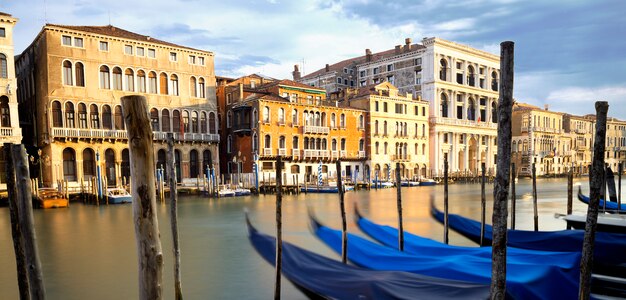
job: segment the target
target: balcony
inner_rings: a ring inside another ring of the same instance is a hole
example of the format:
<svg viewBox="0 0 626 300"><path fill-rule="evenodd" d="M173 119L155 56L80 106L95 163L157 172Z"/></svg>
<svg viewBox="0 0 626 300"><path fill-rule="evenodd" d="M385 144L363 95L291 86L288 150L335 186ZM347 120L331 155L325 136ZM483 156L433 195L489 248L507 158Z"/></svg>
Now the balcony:
<svg viewBox="0 0 626 300"><path fill-rule="evenodd" d="M306 149L305 148L303 158L306 159L324 159L329 158L329 154L328 150L327 150Z"/></svg>
<svg viewBox="0 0 626 300"><path fill-rule="evenodd" d="M411 160L411 155L404 154L402 155L391 155L391 159L392 161L407 162Z"/></svg>
<svg viewBox="0 0 626 300"><path fill-rule="evenodd" d="M95 129L62 128L61 128L52 128L51 138L72 138L95 139L127 139L127 130ZM175 141L194 142L219 142L220 138L218 134L200 133L177 133L172 133ZM167 132L154 131L153 134L153 139L156 140L163 141L167 140Z"/></svg>
<svg viewBox="0 0 626 300"><path fill-rule="evenodd" d="M292 157L295 159L300 158L300 150L298 149L292 149Z"/></svg>
<svg viewBox="0 0 626 300"><path fill-rule="evenodd" d="M343 150L341 150L340 153L340 157L342 158L346 158L347 156L347 151Z"/></svg>
<svg viewBox="0 0 626 300"><path fill-rule="evenodd" d="M366 151L358 151L358 157L360 158L364 158L366 157L365 152Z"/></svg>
<svg viewBox="0 0 626 300"><path fill-rule="evenodd" d="M278 125L281 126L285 126L286 123L285 120L278 120Z"/></svg>
<svg viewBox="0 0 626 300"><path fill-rule="evenodd" d="M339 158L339 152L335 150L331 151L331 158L334 159L335 159Z"/></svg>
<svg viewBox="0 0 626 300"><path fill-rule="evenodd" d="M263 155L266 156L271 156L272 154L272 148L264 148L263 151Z"/></svg>
<svg viewBox="0 0 626 300"><path fill-rule="evenodd" d="M497 123L487 122L478 122L471 120L465 120L452 118L436 117L430 117L430 123L434 123L440 125L451 125L471 127L476 128L480 128L497 129Z"/></svg>
<svg viewBox="0 0 626 300"><path fill-rule="evenodd" d="M303 133L307 134L328 134L329 132L329 127L323 126L315 126L306 125L303 129Z"/></svg>
<svg viewBox="0 0 626 300"><path fill-rule="evenodd" d="M287 152L287 149L283 148L279 148L278 151L278 155L281 156L286 156Z"/></svg>
<svg viewBox="0 0 626 300"><path fill-rule="evenodd" d="M232 129L233 131L234 132L251 131L251 123L247 122L243 123L236 123L234 124Z"/></svg>

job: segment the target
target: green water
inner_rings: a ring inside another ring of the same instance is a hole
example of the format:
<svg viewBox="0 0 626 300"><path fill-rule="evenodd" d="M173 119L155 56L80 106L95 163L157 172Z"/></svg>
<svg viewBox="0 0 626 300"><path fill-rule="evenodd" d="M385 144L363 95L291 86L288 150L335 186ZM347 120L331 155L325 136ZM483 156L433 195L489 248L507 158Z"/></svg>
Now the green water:
<svg viewBox="0 0 626 300"><path fill-rule="evenodd" d="M73 203L70 209L34 210L34 217L46 291L49 299L134 299L138 298L137 283L137 259L131 205L107 206L96 206ZM263 232L275 235L275 195L214 199L193 196L179 198L179 224L182 264L181 268L183 293L186 299L272 299L274 290L274 269L253 250L248 241L243 211L248 208L253 223ZM284 195L283 202L283 240L335 259L337 255L310 234L308 227L307 206L312 207L322 222L339 229L341 222L337 195L323 194ZM443 207L443 186L403 188L404 229L437 240L442 240L443 227L430 218L428 204L432 195L439 207ZM348 231L360 233L352 220L354 203L358 203L364 215L379 223L397 226L396 189L349 192L345 196L349 220ZM559 230L565 228L565 222L554 218L554 213L566 213L566 179L539 179L538 184L539 230ZM15 265L8 207L0 208L0 299L18 299ZM480 220L480 186L455 184L449 187L450 212ZM173 299L173 272L172 245L169 218L169 204L158 206L158 218L165 261L163 279L164 299ZM533 229L531 182L527 179L520 179L517 185L517 229ZM303 295L283 279L282 299L306 299ZM487 221L491 224L492 196L492 185L487 185ZM471 241L450 232L451 244L474 245ZM574 199L574 212L586 213L586 206ZM583 183L583 191L587 194L587 177L574 179Z"/></svg>

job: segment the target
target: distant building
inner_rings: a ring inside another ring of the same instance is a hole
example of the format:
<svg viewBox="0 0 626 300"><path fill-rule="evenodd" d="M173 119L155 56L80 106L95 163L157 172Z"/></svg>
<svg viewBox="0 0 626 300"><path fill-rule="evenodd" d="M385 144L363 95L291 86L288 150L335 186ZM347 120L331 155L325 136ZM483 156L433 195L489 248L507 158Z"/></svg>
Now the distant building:
<svg viewBox="0 0 626 300"><path fill-rule="evenodd" d="M592 159L592 152L595 130L595 121L589 118L567 114L563 115L563 127L564 133L570 137L571 141L571 148L572 166L577 174L588 174L589 172L588 166L591 165Z"/></svg>
<svg viewBox="0 0 626 300"><path fill-rule="evenodd" d="M108 186L120 185L121 178L130 176L128 143L120 100L123 95L140 94L147 98L154 137L157 168L164 168L166 160L166 133L173 133L176 142L175 151L177 176L179 181L200 176L207 166L219 169L218 158L217 110L215 96L214 54L210 52L177 45L112 26L73 26L46 24L34 40L17 59L18 78L21 86L19 96L21 123L24 129L24 143L36 147L30 154L36 156L36 149L42 149L43 181L45 186L52 186L61 180L67 180L72 186L96 176L96 165L100 166Z"/></svg>
<svg viewBox="0 0 626 300"><path fill-rule="evenodd" d="M614 118L608 118L607 123L607 131L605 155L605 161L615 173L618 169L619 163L626 164L626 121L619 120Z"/></svg>

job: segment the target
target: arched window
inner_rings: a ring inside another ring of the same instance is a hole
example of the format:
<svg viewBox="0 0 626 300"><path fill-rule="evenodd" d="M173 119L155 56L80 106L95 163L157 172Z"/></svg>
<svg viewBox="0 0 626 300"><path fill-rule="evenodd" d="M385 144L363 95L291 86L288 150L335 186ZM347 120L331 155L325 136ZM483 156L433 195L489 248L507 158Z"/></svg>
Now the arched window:
<svg viewBox="0 0 626 300"><path fill-rule="evenodd" d="M138 70L137 73L137 91L141 93L146 93L146 79L145 72L142 70Z"/></svg>
<svg viewBox="0 0 626 300"><path fill-rule="evenodd" d="M494 91L498 91L498 80L497 76L498 76L496 71L493 71L491 75L491 89Z"/></svg>
<svg viewBox="0 0 626 300"><path fill-rule="evenodd" d="M197 97L198 95L196 87L196 78L192 76L191 75L190 82L190 86L191 96L193 97Z"/></svg>
<svg viewBox="0 0 626 300"><path fill-rule="evenodd" d="M0 97L0 125L3 127L11 127L10 113L9 104L8 105L9 100L7 96L4 96Z"/></svg>
<svg viewBox="0 0 626 300"><path fill-rule="evenodd" d="M114 67L112 72L113 74L113 80L112 78L113 88L115 90L122 90L122 72L121 68L118 67Z"/></svg>
<svg viewBox="0 0 626 300"><path fill-rule="evenodd" d="M344 151L346 150L346 140L347 139L343 138L341 140L341 150Z"/></svg>
<svg viewBox="0 0 626 300"><path fill-rule="evenodd" d="M386 136L387 136L388 133L387 128L387 121L383 121L383 135Z"/></svg>
<svg viewBox="0 0 626 300"><path fill-rule="evenodd" d="M177 110L173 110L172 121L172 131L176 133L179 133L181 130L181 123L180 112Z"/></svg>
<svg viewBox="0 0 626 300"><path fill-rule="evenodd" d="M331 144L331 150L333 151L337 151L337 141L336 139L332 139Z"/></svg>
<svg viewBox="0 0 626 300"><path fill-rule="evenodd" d="M511 152L517 152L517 142L515 141L512 142Z"/></svg>
<svg viewBox="0 0 626 300"><path fill-rule="evenodd" d="M279 108L278 113L278 123L281 124L285 124L285 112L284 108Z"/></svg>
<svg viewBox="0 0 626 300"><path fill-rule="evenodd" d="M374 125L374 135L378 135L379 133L379 121L377 120L375 120Z"/></svg>
<svg viewBox="0 0 626 300"><path fill-rule="evenodd" d="M199 91L198 97L203 98L205 98L205 82L203 78L199 78L198 81L198 93Z"/></svg>
<svg viewBox="0 0 626 300"><path fill-rule="evenodd" d="M422 124L422 137L425 137L425 124Z"/></svg>
<svg viewBox="0 0 626 300"><path fill-rule="evenodd" d="M280 136L279 139L279 149L285 149L286 147L286 141L285 136Z"/></svg>
<svg viewBox="0 0 626 300"><path fill-rule="evenodd" d="M134 73L132 69L128 68L125 71L124 79L126 88L126 91L134 91Z"/></svg>
<svg viewBox="0 0 626 300"><path fill-rule="evenodd" d="M468 120L475 120L475 103L473 99L471 97L468 102L467 117Z"/></svg>
<svg viewBox="0 0 626 300"><path fill-rule="evenodd" d="M264 143L264 147L267 149L271 149L271 136L269 135L265 135Z"/></svg>
<svg viewBox="0 0 626 300"><path fill-rule="evenodd" d="M170 114L168 109L163 109L161 113L161 131L164 132L170 132Z"/></svg>
<svg viewBox="0 0 626 300"><path fill-rule="evenodd" d="M115 107L114 116L115 130L124 130L125 128L125 126L123 118L122 109L120 105L116 105Z"/></svg>
<svg viewBox="0 0 626 300"><path fill-rule="evenodd" d="M375 154L379 154L379 142L375 142Z"/></svg>
<svg viewBox="0 0 626 300"><path fill-rule="evenodd" d="M191 129L193 133L197 133L199 132L198 127L198 113L195 111L194 110L191 114Z"/></svg>
<svg viewBox="0 0 626 300"><path fill-rule="evenodd" d="M79 128L85 129L88 127L87 118L87 112L86 105L83 103L79 103L78 106L78 110Z"/></svg>
<svg viewBox="0 0 626 300"><path fill-rule="evenodd" d="M321 117L321 126L327 126L327 117L325 112L322 112Z"/></svg>
<svg viewBox="0 0 626 300"><path fill-rule="evenodd" d="M71 148L65 148L63 151L62 155L63 161L63 175L65 180L70 181L76 181L76 162L75 151Z"/></svg>
<svg viewBox="0 0 626 300"><path fill-rule="evenodd" d="M52 111L53 127L63 127L62 112L61 105L59 101L56 101L52 102Z"/></svg>
<svg viewBox="0 0 626 300"><path fill-rule="evenodd" d="M345 114L342 113L340 116L340 127L342 128L346 128L346 119Z"/></svg>
<svg viewBox="0 0 626 300"><path fill-rule="evenodd" d="M200 115L200 128L199 132L202 133L207 133L207 123L206 112L202 111Z"/></svg>
<svg viewBox="0 0 626 300"><path fill-rule="evenodd" d="M197 178L199 173L198 170L199 163L198 158L198 154L197 150L194 149L190 151L190 178Z"/></svg>
<svg viewBox="0 0 626 300"><path fill-rule="evenodd" d="M84 87L85 85L84 66L81 62L77 62L75 65L75 74L76 86Z"/></svg>
<svg viewBox="0 0 626 300"><path fill-rule="evenodd" d="M440 62L440 69L439 74L440 80L447 81L447 68L448 70L447 62L445 59L441 59Z"/></svg>
<svg viewBox="0 0 626 300"><path fill-rule="evenodd" d="M69 101L65 103L65 123L67 128L75 128L75 114L74 107L73 103Z"/></svg>
<svg viewBox="0 0 626 300"><path fill-rule="evenodd" d="M227 113L226 122L226 126L227 128L231 128L232 126L232 111L229 110Z"/></svg>
<svg viewBox="0 0 626 300"><path fill-rule="evenodd" d="M7 58L5 54L1 54L0 52L0 77L3 78L8 78L8 77Z"/></svg>
<svg viewBox="0 0 626 300"><path fill-rule="evenodd" d="M448 117L448 100L446 95L442 93L441 96L441 103L440 107L441 111L441 116L444 117Z"/></svg>
<svg viewBox="0 0 626 300"><path fill-rule="evenodd" d="M491 105L491 119L492 123L497 123L498 119L497 114L496 102L494 100Z"/></svg>
<svg viewBox="0 0 626 300"><path fill-rule="evenodd" d="M121 176L127 179L128 180L130 176L130 160L129 149L125 148L126 149L123 149L121 153L122 155L122 160L121 164L120 169Z"/></svg>
<svg viewBox="0 0 626 300"><path fill-rule="evenodd" d="M172 89L170 94L176 96L180 95L179 94L178 83L178 79L177 75L173 74L170 77L171 85L171 89Z"/></svg>
<svg viewBox="0 0 626 300"><path fill-rule="evenodd" d="M335 113L331 113L330 120L330 124L331 128L336 128L336 117Z"/></svg>
<svg viewBox="0 0 626 300"><path fill-rule="evenodd" d="M299 149L299 137L297 136L293 136L292 143L292 148L295 149Z"/></svg>
<svg viewBox="0 0 626 300"><path fill-rule="evenodd" d="M359 151L364 151L364 141L365 140L361 139L359 141Z"/></svg>
<svg viewBox="0 0 626 300"><path fill-rule="evenodd" d="M158 170L161 169L165 170L164 173L164 177L168 176L167 175L167 168L166 155L166 151L163 149L161 149L157 151L156 169Z"/></svg>
<svg viewBox="0 0 626 300"><path fill-rule="evenodd" d="M208 119L209 125L209 133L212 134L216 134L216 125L215 114L214 112L210 112L209 115L209 121Z"/></svg>
<svg viewBox="0 0 626 300"><path fill-rule="evenodd" d="M468 66L468 73L467 77L468 85L471 86L475 86L475 71L473 66Z"/></svg>
<svg viewBox="0 0 626 300"><path fill-rule="evenodd" d="M189 113L189 112L185 110L182 114L183 132L188 133L186 132L190 132Z"/></svg>
<svg viewBox="0 0 626 300"><path fill-rule="evenodd" d="M82 154L83 164L83 174L84 178L89 180L89 179L96 175L96 164L94 152L91 148L87 148L85 149L84 149Z"/></svg>
<svg viewBox="0 0 626 300"><path fill-rule="evenodd" d="M386 156L388 148L388 143L386 142L384 142L383 150L383 154L385 154Z"/></svg>
<svg viewBox="0 0 626 300"><path fill-rule="evenodd" d="M113 129L111 109L109 105L103 105L102 110L102 121L103 129Z"/></svg>
<svg viewBox="0 0 626 300"><path fill-rule="evenodd" d="M100 129L100 122L99 117L98 108L95 104L91 104L90 107L90 112L91 128L94 129Z"/></svg>
<svg viewBox="0 0 626 300"><path fill-rule="evenodd" d="M157 109L156 108L152 108L150 111L150 115L152 131L160 131L159 120L159 113Z"/></svg>
<svg viewBox="0 0 626 300"><path fill-rule="evenodd" d="M253 133L252 138L252 150L253 152L257 152L258 148L257 134L255 133Z"/></svg>
<svg viewBox="0 0 626 300"><path fill-rule="evenodd" d="M298 113L297 109L293 109L292 112L292 124L294 125L298 125Z"/></svg>
<svg viewBox="0 0 626 300"><path fill-rule="evenodd" d="M152 71L148 73L148 92L151 93L156 94L157 92L157 77L155 72Z"/></svg>
<svg viewBox="0 0 626 300"><path fill-rule="evenodd" d="M263 123L269 123L270 121L270 108L268 106L264 106L263 109Z"/></svg>
<svg viewBox="0 0 626 300"><path fill-rule="evenodd" d="M73 85L72 74L72 64L71 62L66 60L67 61L63 61L62 68L63 66L62 78L63 76L63 84L66 85Z"/></svg>
<svg viewBox="0 0 626 300"><path fill-rule="evenodd" d="M359 127L360 129L364 129L365 128L364 124L365 124L364 120L364 116L363 115L359 115Z"/></svg>
<svg viewBox="0 0 626 300"><path fill-rule="evenodd" d="M107 149L104 156L105 160L105 166L104 173L106 177L106 182L107 186L115 186L116 184L116 180L115 159L115 152L111 149ZM104 112L104 107L103 110Z"/></svg>
<svg viewBox="0 0 626 300"><path fill-rule="evenodd" d="M422 144L422 153L421 151L422 155L425 155L426 153L425 154L426 150L426 145L424 144Z"/></svg>
<svg viewBox="0 0 626 300"><path fill-rule="evenodd" d="M99 76L100 84L100 88L103 89L110 89L110 71L108 66L104 65L103 64L100 68Z"/></svg>
<svg viewBox="0 0 626 300"><path fill-rule="evenodd" d="M169 94L168 93L168 79L167 74L163 73L162 72L159 76L160 94L165 95Z"/></svg>

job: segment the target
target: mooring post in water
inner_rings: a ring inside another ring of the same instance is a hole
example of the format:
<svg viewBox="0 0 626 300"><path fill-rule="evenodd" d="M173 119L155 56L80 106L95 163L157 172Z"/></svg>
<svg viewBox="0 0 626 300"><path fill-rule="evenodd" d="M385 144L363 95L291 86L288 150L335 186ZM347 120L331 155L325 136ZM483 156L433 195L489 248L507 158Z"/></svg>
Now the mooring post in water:
<svg viewBox="0 0 626 300"><path fill-rule="evenodd" d="M446 156L444 159L444 214L444 244L448 244L449 241L448 236L449 231L448 212L448 161Z"/></svg>
<svg viewBox="0 0 626 300"><path fill-rule="evenodd" d="M623 170L623 162L620 162L618 166L618 196L617 201L618 205L617 208L617 212L619 213L621 206L621 181Z"/></svg>
<svg viewBox="0 0 626 300"><path fill-rule="evenodd" d="M276 269L275 276L275 284L274 299L281 299L281 280L282 258L282 160L281 156L278 156L276 162L276 230L277 228L276 237L276 250L275 265Z"/></svg>
<svg viewBox="0 0 626 300"><path fill-rule="evenodd" d="M484 239L485 232L486 204L485 181L485 165L481 165L481 223L480 242L480 246L485 246Z"/></svg>
<svg viewBox="0 0 626 300"><path fill-rule="evenodd" d="M501 42L500 69L501 67L499 101L497 111L498 121L497 138L497 167L496 176L494 182L494 201L492 223L492 279L490 289L490 299L505 299L506 293L506 263L507 219L508 215L507 206L509 188L511 160L511 143L512 137L511 130L511 124L513 100L514 68L514 43L510 41Z"/></svg>
<svg viewBox="0 0 626 300"><path fill-rule="evenodd" d="M603 181L602 186L601 199L603 199L603 206L602 208L603 212L606 212L606 202L608 201L609 197L607 191L607 183L608 185L607 176L607 171L608 167L606 163L605 163L603 167L603 177L602 175Z"/></svg>
<svg viewBox="0 0 626 300"><path fill-rule="evenodd" d="M139 272L139 299L162 299L162 280L163 258L156 208L155 169L153 135L148 114L147 102L145 96L132 95L121 97L123 112L127 132L130 156L131 190L137 249Z"/></svg>
<svg viewBox="0 0 626 300"><path fill-rule="evenodd" d="M538 231L538 217L537 200L537 196L536 175L536 167L534 162L533 161L532 168L532 187L533 207L534 227L534 231Z"/></svg>
<svg viewBox="0 0 626 300"><path fill-rule="evenodd" d="M404 241L403 224L402 211L401 180L400 163L396 163L396 171L395 173L396 177L397 199L398 221L398 227L399 231L398 238L398 246L400 251L404 251Z"/></svg>
<svg viewBox="0 0 626 300"><path fill-rule="evenodd" d="M32 299L45 299L45 290L40 258L38 252L37 241L32 211L32 192L30 183L29 167L24 145L11 145L11 158L13 161L15 172L15 182L17 189L16 199L18 208L19 225L21 230L23 244L29 281L30 295Z"/></svg>
<svg viewBox="0 0 626 300"><path fill-rule="evenodd" d="M19 192L16 184L15 171L12 159L6 159L6 169L7 183L6 181L8 196L13 244L16 261L17 273L17 278L19 290L19 295L21 300L31 299L30 295L28 273L27 265L22 232L19 218L17 197ZM11 158L11 143L4 143L4 158Z"/></svg>
<svg viewBox="0 0 626 300"><path fill-rule="evenodd" d="M173 249L175 264L174 263L175 295L175 300L182 300L182 291L180 267L180 250L178 233L177 202L178 199L177 192L175 170L175 154L173 133L167 133L168 158L166 162L170 189L170 215L173 244ZM164 191L164 183L161 186L161 191ZM162 193L162 197L164 198L164 193ZM161 178L164 177L162 172Z"/></svg>
<svg viewBox="0 0 626 300"><path fill-rule="evenodd" d="M596 129L592 165L593 167L589 176L591 181L590 188L590 195L585 230L580 268L580 274L579 299L586 300L590 298L591 286L591 276L593 265L594 242L596 233L600 194L603 182L605 146L606 138L606 126L608 107L608 102L602 101L595 102L596 114Z"/></svg>
<svg viewBox="0 0 626 300"><path fill-rule="evenodd" d="M511 173L512 177L511 182L511 229L515 231L516 215L516 167L515 163L511 163Z"/></svg>
<svg viewBox="0 0 626 300"><path fill-rule="evenodd" d="M337 185L340 205L340 209L342 221L342 251L341 255L342 257L342 261L345 265L347 262L347 226L345 206L344 199L344 194L342 178L341 173L341 160L337 159L336 163L337 181Z"/></svg>
<svg viewBox="0 0 626 300"><path fill-rule="evenodd" d="M573 214L572 213L573 195L573 171L570 167L570 169L568 173L567 194L568 192L567 205L567 210L566 214L569 215ZM568 223L567 227L568 231L571 227Z"/></svg>

